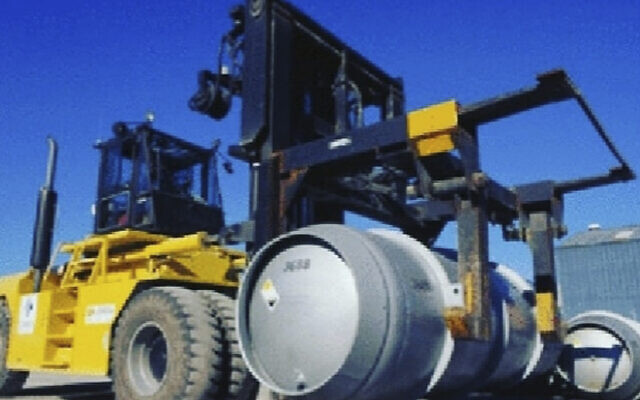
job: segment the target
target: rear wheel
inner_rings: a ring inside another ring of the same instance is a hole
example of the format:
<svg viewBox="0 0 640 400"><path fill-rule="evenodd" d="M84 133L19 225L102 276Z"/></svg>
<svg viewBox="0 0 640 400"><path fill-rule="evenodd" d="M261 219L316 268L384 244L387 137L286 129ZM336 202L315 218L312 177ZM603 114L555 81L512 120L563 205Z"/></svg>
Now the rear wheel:
<svg viewBox="0 0 640 400"><path fill-rule="evenodd" d="M10 313L7 305L5 299L0 299L0 394L9 394L21 390L28 376L28 372L24 371L14 371L7 369L6 364L8 351L10 330L11 326Z"/></svg>
<svg viewBox="0 0 640 400"><path fill-rule="evenodd" d="M134 297L123 312L116 328L112 348L112 377L116 399L127 400L150 399L157 400L197 400L211 398L215 399L220 398L224 379L222 328L206 309L208 305L204 298L193 291L177 287L159 287L143 291Z"/></svg>
<svg viewBox="0 0 640 400"><path fill-rule="evenodd" d="M225 361L224 376L223 382L224 386L220 394L216 399L233 400L251 400L255 399L258 391L258 381L252 376L242 358L236 330L235 317L235 300L228 297L217 292L209 290L199 291L208 304L208 308L211 318L216 321L222 327L223 347L222 355Z"/></svg>

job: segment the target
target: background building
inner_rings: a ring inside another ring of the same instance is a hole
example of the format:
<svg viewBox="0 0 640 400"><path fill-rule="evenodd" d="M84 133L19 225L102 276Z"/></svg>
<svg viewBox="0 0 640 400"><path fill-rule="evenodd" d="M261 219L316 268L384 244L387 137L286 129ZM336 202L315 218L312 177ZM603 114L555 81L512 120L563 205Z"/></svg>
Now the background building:
<svg viewBox="0 0 640 400"><path fill-rule="evenodd" d="M556 250L557 275L560 288L563 316L569 318L584 311L597 309L613 311L636 320L640 320L640 225L610 229L601 229L597 226L591 226L588 231L569 237Z"/></svg>

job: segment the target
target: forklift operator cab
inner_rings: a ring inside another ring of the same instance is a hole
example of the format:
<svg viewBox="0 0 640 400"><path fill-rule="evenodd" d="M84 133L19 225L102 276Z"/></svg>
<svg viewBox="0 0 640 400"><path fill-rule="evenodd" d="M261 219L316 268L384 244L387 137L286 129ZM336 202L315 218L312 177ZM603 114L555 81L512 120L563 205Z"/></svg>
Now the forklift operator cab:
<svg viewBox="0 0 640 400"><path fill-rule="evenodd" d="M215 234L225 225L217 172L217 143L210 149L203 148L152 128L149 122L133 126L120 122L113 126L115 137L105 142L100 142L96 146L101 152L101 159L96 208L95 233L105 233L125 229L131 229L173 235L180 235L201 231Z"/></svg>

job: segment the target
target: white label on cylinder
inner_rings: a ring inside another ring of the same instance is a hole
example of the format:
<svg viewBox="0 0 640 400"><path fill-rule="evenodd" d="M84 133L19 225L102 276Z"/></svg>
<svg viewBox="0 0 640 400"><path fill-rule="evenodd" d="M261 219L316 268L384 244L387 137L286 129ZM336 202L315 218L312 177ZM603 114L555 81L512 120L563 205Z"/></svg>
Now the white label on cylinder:
<svg viewBox="0 0 640 400"><path fill-rule="evenodd" d="M449 286L448 290L444 290L445 304L449 307L464 307L464 289L462 283L453 283Z"/></svg>
<svg viewBox="0 0 640 400"><path fill-rule="evenodd" d="M267 279L262 285L260 291L263 298L266 304L270 311L274 310L279 300L279 295L271 279Z"/></svg>

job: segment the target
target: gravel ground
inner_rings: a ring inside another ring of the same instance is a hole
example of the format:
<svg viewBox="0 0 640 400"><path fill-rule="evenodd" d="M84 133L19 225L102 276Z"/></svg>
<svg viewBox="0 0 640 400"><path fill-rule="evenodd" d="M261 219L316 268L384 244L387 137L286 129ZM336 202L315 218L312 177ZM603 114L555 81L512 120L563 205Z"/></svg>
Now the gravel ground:
<svg viewBox="0 0 640 400"><path fill-rule="evenodd" d="M33 400L114 400L113 394L111 391L111 383L109 379L92 376L84 376L53 374L32 373L26 383L24 389L20 394L12 396L0 396L0 399ZM262 390L257 400L271 400L271 396L266 391Z"/></svg>
<svg viewBox="0 0 640 400"><path fill-rule="evenodd" d="M109 379L92 376L83 376L36 373L32 373L26 383L24 389L19 395L0 397L0 399L33 400L80 400L84 399L101 400L113 400L114 398L111 392L111 383Z"/></svg>
<svg viewBox="0 0 640 400"><path fill-rule="evenodd" d="M111 388L111 383L109 379L92 376L83 376L54 374L32 373L26 383L24 390L20 394L13 396L0 396L0 399L32 400L115 400ZM517 396L513 397L499 397L500 400L539 400L543 399L552 400L548 397L526 396ZM272 400L271 396L263 386L256 400ZM465 400L493 400L497 398L491 396L475 395L471 395ZM557 400L561 400L564 398L556 397ZM456 400L463 400L460 397Z"/></svg>

